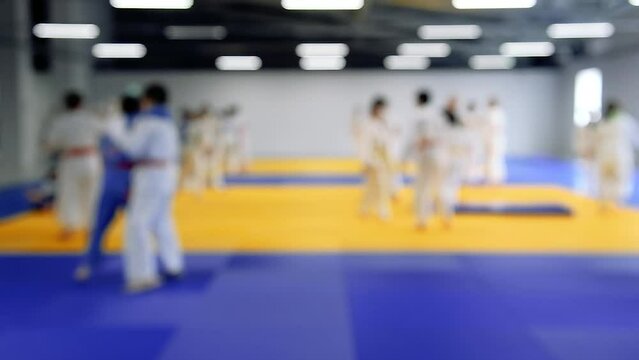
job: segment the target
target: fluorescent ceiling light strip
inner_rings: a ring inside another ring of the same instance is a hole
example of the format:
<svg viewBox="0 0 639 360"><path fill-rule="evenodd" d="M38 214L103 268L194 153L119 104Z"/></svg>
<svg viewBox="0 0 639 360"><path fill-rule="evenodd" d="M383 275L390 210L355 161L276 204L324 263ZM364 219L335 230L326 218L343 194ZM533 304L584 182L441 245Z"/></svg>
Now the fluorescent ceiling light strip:
<svg viewBox="0 0 639 360"><path fill-rule="evenodd" d="M260 57L256 56L219 56L215 61L215 65L219 70L232 71L254 71L259 70L262 66L262 61Z"/></svg>
<svg viewBox="0 0 639 360"><path fill-rule="evenodd" d="M472 69L479 70L489 70L510 69L514 68L516 62L515 58L498 55L474 55L469 60L469 65Z"/></svg>
<svg viewBox="0 0 639 360"><path fill-rule="evenodd" d="M224 39L227 35L227 31L225 27L221 26L167 26L164 31L165 36L169 39L174 40L204 40L208 39L219 40Z"/></svg>
<svg viewBox="0 0 639 360"><path fill-rule="evenodd" d="M614 34L615 30L614 26L610 23L566 23L562 24L555 24L548 26L547 33L549 37L558 39L563 38L606 38L611 36Z"/></svg>
<svg viewBox="0 0 639 360"><path fill-rule="evenodd" d="M427 69L430 65L430 61L427 57L421 56L407 56L394 55L388 56L384 59L384 68L391 70L422 70Z"/></svg>
<svg viewBox="0 0 639 360"><path fill-rule="evenodd" d="M288 10L360 10L364 5L364 0L282 0L281 3L282 7Z"/></svg>
<svg viewBox="0 0 639 360"><path fill-rule="evenodd" d="M35 25L32 30L34 35L39 38L66 39L94 39L98 37L100 33L100 30L98 26L94 24L73 24L51 23L40 23Z"/></svg>
<svg viewBox="0 0 639 360"><path fill-rule="evenodd" d="M634 6L639 6L639 0L629 0L629 3Z"/></svg>
<svg viewBox="0 0 639 360"><path fill-rule="evenodd" d="M110 4L115 8L124 9L190 9L193 5L193 0L110 0Z"/></svg>
<svg viewBox="0 0 639 360"><path fill-rule="evenodd" d="M349 54L349 48L346 44L340 43L303 43L296 46L296 54L301 57L320 56L339 56L343 57Z"/></svg>
<svg viewBox="0 0 639 360"><path fill-rule="evenodd" d="M421 39L428 40L456 40L477 39L482 36L482 28L477 25L423 25L418 30L418 35Z"/></svg>
<svg viewBox="0 0 639 360"><path fill-rule="evenodd" d="M500 47L500 53L505 56L518 57L547 57L553 55L555 52L555 46L550 42L509 42L503 43Z"/></svg>
<svg viewBox="0 0 639 360"><path fill-rule="evenodd" d="M458 9L503 9L526 8L531 8L535 6L537 2L536 0L453 0L453 6Z"/></svg>
<svg viewBox="0 0 639 360"><path fill-rule="evenodd" d="M92 51L93 56L97 58L111 58L115 59L134 58L142 58L146 55L147 51L146 47L142 44L134 43L100 43L93 46Z"/></svg>
<svg viewBox="0 0 639 360"><path fill-rule="evenodd" d="M344 69L346 65L346 61L343 57L337 56L332 57L324 56L319 57L305 57L301 58L299 63L301 68L304 70L340 70Z"/></svg>
<svg viewBox="0 0 639 360"><path fill-rule="evenodd" d="M398 55L411 56L423 56L433 58L441 58L449 56L451 53L451 48L449 44L443 43L405 43L398 46L397 51Z"/></svg>

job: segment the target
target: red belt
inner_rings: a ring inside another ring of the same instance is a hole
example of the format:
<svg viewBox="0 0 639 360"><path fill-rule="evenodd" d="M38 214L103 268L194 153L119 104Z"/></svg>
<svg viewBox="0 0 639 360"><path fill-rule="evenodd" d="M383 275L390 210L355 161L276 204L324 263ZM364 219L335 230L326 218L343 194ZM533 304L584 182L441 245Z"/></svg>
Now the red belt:
<svg viewBox="0 0 639 360"><path fill-rule="evenodd" d="M122 170L131 170L135 165L135 163L128 161L122 161L117 163L117 167Z"/></svg>
<svg viewBox="0 0 639 360"><path fill-rule="evenodd" d="M143 160L139 160L135 161L134 166L137 167L161 167L165 166L169 164L169 161L165 160L155 159L141 159Z"/></svg>
<svg viewBox="0 0 639 360"><path fill-rule="evenodd" d="M96 153L96 149L93 147L78 147L74 148L71 148L64 151L63 154L66 157L81 157L91 155Z"/></svg>

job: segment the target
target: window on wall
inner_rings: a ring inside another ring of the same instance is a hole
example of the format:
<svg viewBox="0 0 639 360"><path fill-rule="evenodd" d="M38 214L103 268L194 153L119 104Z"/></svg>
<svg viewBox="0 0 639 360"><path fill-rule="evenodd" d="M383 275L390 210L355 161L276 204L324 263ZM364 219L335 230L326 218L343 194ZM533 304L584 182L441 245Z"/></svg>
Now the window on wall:
<svg viewBox="0 0 639 360"><path fill-rule="evenodd" d="M584 127L592 121L600 118L602 110L602 102L603 82L601 70L597 68L590 68L579 71L576 76L575 83L574 114L573 116L575 125L579 127Z"/></svg>

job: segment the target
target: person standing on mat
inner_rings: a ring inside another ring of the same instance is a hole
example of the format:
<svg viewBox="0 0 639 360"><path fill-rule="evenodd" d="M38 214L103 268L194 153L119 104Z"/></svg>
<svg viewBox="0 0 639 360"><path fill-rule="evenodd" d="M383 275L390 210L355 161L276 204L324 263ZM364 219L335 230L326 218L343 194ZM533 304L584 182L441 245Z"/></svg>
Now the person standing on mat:
<svg viewBox="0 0 639 360"><path fill-rule="evenodd" d="M95 116L82 109L83 98L77 93L69 92L64 99L66 112L54 121L46 140L47 146L50 151L60 154L56 172L57 176L55 209L62 228L61 239L66 240L78 232L88 230L90 218L94 208L101 169L97 148L98 141L102 133L103 128Z"/></svg>
<svg viewBox="0 0 639 360"><path fill-rule="evenodd" d="M626 112L615 102L610 102L607 106L602 122L598 124L596 130L597 146L595 152L595 159L597 164L598 182L598 196L604 210L611 204L621 205L632 193L634 176L634 152L639 144L639 126L634 118Z"/></svg>
<svg viewBox="0 0 639 360"><path fill-rule="evenodd" d="M472 135L469 130L463 123L459 115L457 107L458 100L454 97L450 99L444 112L444 118L446 121L446 128L444 137L446 145L446 164L444 185L441 190L441 211L446 227L450 227L453 218L455 214L455 206L458 200L465 170L468 169L472 156Z"/></svg>
<svg viewBox="0 0 639 360"><path fill-rule="evenodd" d="M100 149L103 161L104 172L99 200L87 249L80 263L75 272L74 277L79 283L89 280L95 267L99 264L102 256L102 245L105 232L113 220L118 210L124 209L126 205L129 191L130 173L133 163L121 150L116 147L109 137L103 136L100 142ZM122 117L117 121L123 121L127 129L131 128L135 117L139 111L139 101L136 97L126 96L122 98L121 105Z"/></svg>
<svg viewBox="0 0 639 360"><path fill-rule="evenodd" d="M393 164L391 152L392 140L393 134L386 121L385 114L387 103L383 98L378 98L372 104L369 117L364 123L361 136L362 146L362 151L361 155L364 167L363 173L364 179L364 191L361 209L362 215L366 216L372 211L376 212L379 217L384 220L390 219L391 215L391 204L393 172Z"/></svg>
<svg viewBox="0 0 639 360"><path fill-rule="evenodd" d="M446 124L440 112L431 105L431 96L427 91L418 92L417 100L416 120L414 126L413 136L407 146L404 158L415 160L416 170L414 188L414 204L418 230L426 229L428 222L436 208L442 204L441 197L445 180L447 157L445 137Z"/></svg>
<svg viewBox="0 0 639 360"><path fill-rule="evenodd" d="M176 231L172 214L172 205L178 181L179 137L178 130L167 106L168 94L163 86L154 84L147 87L141 102L141 112L130 131L126 131L122 126L113 126L109 128L110 135L117 145L125 151L134 161L131 191L127 213L124 256L126 291L133 293L145 292L159 287L161 283L154 250L153 239L157 240L157 247L166 278L172 279L181 277L184 267L183 253Z"/></svg>
<svg viewBox="0 0 639 360"><path fill-rule="evenodd" d="M473 101L468 103L466 111L462 118L462 122L469 135L470 144L469 145L472 150L472 156L468 164L468 168L464 170L464 180L472 182L484 181L482 174L482 167L484 163L484 153L485 147L483 142L486 123L484 118L477 109L477 104Z"/></svg>

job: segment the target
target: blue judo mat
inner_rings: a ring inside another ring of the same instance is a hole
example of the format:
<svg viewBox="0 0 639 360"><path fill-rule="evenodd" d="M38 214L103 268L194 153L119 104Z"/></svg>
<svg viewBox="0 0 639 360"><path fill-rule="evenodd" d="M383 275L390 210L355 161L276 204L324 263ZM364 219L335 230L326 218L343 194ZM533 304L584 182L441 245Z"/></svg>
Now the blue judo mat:
<svg viewBox="0 0 639 360"><path fill-rule="evenodd" d="M70 257L0 257L0 356L4 359L115 359L352 360L424 359L535 360L635 360L639 358L639 257L556 256L392 255L244 255L224 254L191 256L187 260L188 274L182 281L145 295L123 296L119 258L109 258L93 283L78 287L69 278L77 259Z"/></svg>

